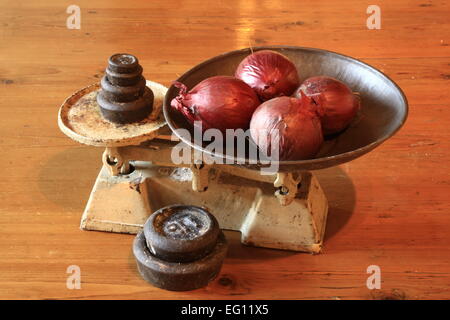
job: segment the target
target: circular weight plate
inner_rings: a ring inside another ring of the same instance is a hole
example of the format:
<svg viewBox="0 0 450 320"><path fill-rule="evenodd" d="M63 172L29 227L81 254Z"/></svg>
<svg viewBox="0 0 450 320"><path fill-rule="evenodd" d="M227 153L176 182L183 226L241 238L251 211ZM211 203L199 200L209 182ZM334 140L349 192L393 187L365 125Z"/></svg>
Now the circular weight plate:
<svg viewBox="0 0 450 320"><path fill-rule="evenodd" d="M148 247L152 254L165 261L180 262L185 262L197 260L208 254L215 247L220 230L217 221L214 216L204 209L196 206L178 205L172 205L158 210L151 215L145 224L143 229Z"/></svg>
<svg viewBox="0 0 450 320"><path fill-rule="evenodd" d="M151 254L146 244L146 240L142 230L136 237L133 244L133 251L137 264L138 271L145 280L155 286L164 289L174 291L183 291L192 290L206 286L219 272L226 255L227 249L227 242L222 232L220 232L216 244L211 252L201 259L191 262L184 263L168 262L160 259Z"/></svg>
<svg viewBox="0 0 450 320"><path fill-rule="evenodd" d="M154 92L154 103L152 113L142 121L126 124L116 124L105 119L101 114L99 106L96 100L97 94L100 88L100 84L94 84L78 91L68 98L66 100L60 108L58 116L58 124L63 133L78 142L89 145L103 147L116 147L132 145L138 145L143 142L155 138L158 134L159 129L165 126L166 123L161 112L162 104L167 88L160 84L147 80L146 85Z"/></svg>
<svg viewBox="0 0 450 320"><path fill-rule="evenodd" d="M138 59L133 55L125 53L119 53L111 56L108 60L108 68L113 71L119 73L128 73L133 71L137 69L139 65Z"/></svg>
<svg viewBox="0 0 450 320"><path fill-rule="evenodd" d="M104 118L112 122L123 125L131 123L137 123L147 118L153 109L154 97L153 92L149 88L144 86L144 94L133 101L127 102L113 102L105 95L106 91L104 89L97 94L97 102L100 106L100 110Z"/></svg>

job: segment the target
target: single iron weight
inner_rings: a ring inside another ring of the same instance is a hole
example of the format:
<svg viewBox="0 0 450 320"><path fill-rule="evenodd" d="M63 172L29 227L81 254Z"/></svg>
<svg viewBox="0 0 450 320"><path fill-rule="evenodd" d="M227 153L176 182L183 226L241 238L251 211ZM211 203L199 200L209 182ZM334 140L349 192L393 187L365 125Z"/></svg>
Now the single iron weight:
<svg viewBox="0 0 450 320"><path fill-rule="evenodd" d="M375 69L357 60L328 51L308 48L279 46L255 48L253 50L271 49L283 53L295 62L304 78L319 74L338 78L360 93L362 100L361 117L340 135L325 142L316 159L297 161L279 161L279 172L262 176L260 163L238 164L213 164L212 157L220 156L182 136L172 137L172 133L177 133L177 129L185 129L192 132L192 128L170 106L170 102L177 94L176 88L172 87L168 90L158 83L147 81L146 85L154 94L153 109L147 117L137 123L116 124L103 118L97 101L100 85L96 84L80 90L66 100L60 108L58 123L63 132L78 142L104 148L103 164L92 191L81 221L81 229L135 234L141 231L150 213L172 204L184 204L208 208L214 215L222 229L240 231L242 243L254 246L318 253L322 247L328 209L326 197L317 179L310 170L326 168L354 159L370 151L394 134L403 124L407 115L407 102L401 90L387 77ZM203 79L217 74L230 75L242 59L250 53L250 48L230 52L208 60L186 72L178 80L190 88ZM177 165L172 160L173 149L180 141L201 153L203 161Z"/></svg>
<svg viewBox="0 0 450 320"><path fill-rule="evenodd" d="M227 243L215 217L203 208L193 206L173 205L156 210L145 223L143 231L139 232L133 244L133 251L139 272L146 281L160 288L177 291L193 290L207 285L219 272L227 251Z"/></svg>

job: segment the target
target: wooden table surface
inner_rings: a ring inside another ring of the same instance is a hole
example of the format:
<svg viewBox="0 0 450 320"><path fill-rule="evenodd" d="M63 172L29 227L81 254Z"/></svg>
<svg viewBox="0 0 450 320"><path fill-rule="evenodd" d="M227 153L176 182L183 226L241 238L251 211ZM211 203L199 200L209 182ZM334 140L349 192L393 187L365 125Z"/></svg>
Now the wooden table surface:
<svg viewBox="0 0 450 320"><path fill-rule="evenodd" d="M44 1L0 0L0 151L1 155L0 206L0 299L53 299L228 299L445 299L450 298L450 94L450 4L446 1L330 1L253 0L125 1ZM361 158L341 166L317 172L330 202L330 208L323 254L316 255L246 247L239 243L239 234L227 232L231 248L219 277L206 288L188 292L175 293L154 288L143 281L137 273L131 250L132 235L80 231L80 218L101 164L101 149L77 144L61 133L57 125L57 111L63 100L75 90L100 80L111 53L129 52L138 56L148 79L167 85L191 67L212 56L243 47L273 44L293 45L322 48L352 56L380 69L394 80L404 91L410 103L410 116L400 132L377 149ZM381 30L368 30L366 9L371 3L381 7ZM67 269L69 265L81 266L81 290L66 289ZM81 29L68 29L66 9L71 3L81 7ZM381 290L369 290L366 285L369 265L381 267Z"/></svg>

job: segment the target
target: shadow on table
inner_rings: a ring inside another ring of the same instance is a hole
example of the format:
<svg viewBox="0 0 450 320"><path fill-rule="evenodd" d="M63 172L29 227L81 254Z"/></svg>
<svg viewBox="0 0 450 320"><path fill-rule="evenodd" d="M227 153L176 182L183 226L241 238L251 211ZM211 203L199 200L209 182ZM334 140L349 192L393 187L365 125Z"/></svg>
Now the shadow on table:
<svg viewBox="0 0 450 320"><path fill-rule="evenodd" d="M59 206L80 212L80 218L88 199L91 191L99 171L102 165L101 158L102 148L82 147L71 147L53 156L40 168L39 175L38 186L43 195L48 199Z"/></svg>
<svg viewBox="0 0 450 320"><path fill-rule="evenodd" d="M327 198L329 204L329 208L324 240L324 246L326 246L326 242L336 234L346 225L354 211L356 199L356 193L353 183L348 175L339 167L332 167L327 169L316 171L314 172Z"/></svg>

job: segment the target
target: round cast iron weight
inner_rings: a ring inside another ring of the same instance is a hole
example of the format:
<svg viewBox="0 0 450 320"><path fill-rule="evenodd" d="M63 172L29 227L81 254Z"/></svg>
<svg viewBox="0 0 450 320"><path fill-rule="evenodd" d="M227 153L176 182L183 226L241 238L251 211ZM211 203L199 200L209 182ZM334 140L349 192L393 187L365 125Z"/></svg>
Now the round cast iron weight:
<svg viewBox="0 0 450 320"><path fill-rule="evenodd" d="M184 263L168 262L158 258L151 253L147 246L144 233L141 231L136 237L133 244L133 251L137 264L138 270L143 279L155 286L164 289L174 291L184 291L197 289L205 286L218 274L220 270L227 251L227 243L222 232L220 232L217 243L211 252L201 259L191 262Z"/></svg>
<svg viewBox="0 0 450 320"><path fill-rule="evenodd" d="M108 61L108 68L112 71L119 73L131 73L136 70L139 64L138 59L133 55L125 53L119 53L111 56Z"/></svg>
<svg viewBox="0 0 450 320"><path fill-rule="evenodd" d="M112 102L103 96L104 92L100 91L97 95L97 101L100 106L100 110L103 117L115 123L119 123L120 124L136 122L140 121L146 117L150 111L146 107L151 103L152 105L154 97L153 93L150 89L146 87L142 96L135 100L130 102Z"/></svg>
<svg viewBox="0 0 450 320"><path fill-rule="evenodd" d="M139 64L138 66L134 72L128 73L119 73L115 72L108 68L105 71L105 75L108 79L111 84L119 86L130 86L135 84L141 79L143 70L141 66Z"/></svg>
<svg viewBox="0 0 450 320"><path fill-rule="evenodd" d="M187 262L200 259L212 251L217 241L220 231L216 218L204 209L196 206L175 205L162 208L152 214L145 224L143 229L148 247L152 254L165 261L178 262Z"/></svg>
<svg viewBox="0 0 450 320"><path fill-rule="evenodd" d="M153 92L146 85L145 79L142 75L142 68L138 63L138 59L134 56L130 54L115 54L109 58L105 76L100 81L101 89L97 96L97 101L100 107L100 111L104 118L115 123L123 124L141 121L152 111L154 98Z"/></svg>
<svg viewBox="0 0 450 320"><path fill-rule="evenodd" d="M141 76L136 85L130 86L121 86L113 85L109 80L107 76L104 76L101 80L101 84L103 96L107 99L111 101L118 102L129 102L137 99L142 96L146 87L145 83L146 83L145 79Z"/></svg>

